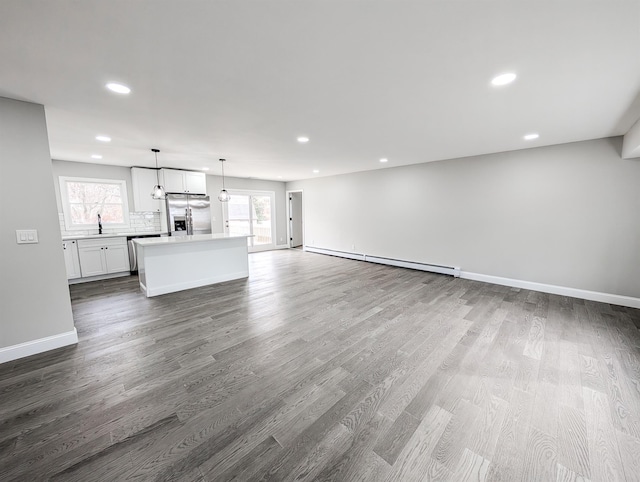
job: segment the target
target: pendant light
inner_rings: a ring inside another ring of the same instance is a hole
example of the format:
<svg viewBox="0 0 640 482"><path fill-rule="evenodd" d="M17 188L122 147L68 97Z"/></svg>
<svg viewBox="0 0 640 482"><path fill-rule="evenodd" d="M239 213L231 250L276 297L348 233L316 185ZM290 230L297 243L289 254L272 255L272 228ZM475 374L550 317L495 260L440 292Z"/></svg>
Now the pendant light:
<svg viewBox="0 0 640 482"><path fill-rule="evenodd" d="M230 198L230 196L228 192L225 188L224 177L224 165L225 159L219 159L219 160L222 164L222 185L223 183L222 189L220 192L218 196L219 201L224 202L228 202Z"/></svg>
<svg viewBox="0 0 640 482"><path fill-rule="evenodd" d="M150 149L155 155L155 159L157 179L157 184L153 188L151 195L153 199L166 199L166 193L164 187L160 184L159 177L159 173L157 155L160 151L159 149Z"/></svg>

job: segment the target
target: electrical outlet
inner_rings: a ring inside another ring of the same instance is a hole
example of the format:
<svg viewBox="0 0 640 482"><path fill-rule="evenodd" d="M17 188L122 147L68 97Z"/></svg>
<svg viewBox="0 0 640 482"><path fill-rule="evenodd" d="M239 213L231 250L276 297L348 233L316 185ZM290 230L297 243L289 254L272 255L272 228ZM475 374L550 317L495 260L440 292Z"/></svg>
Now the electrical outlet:
<svg viewBox="0 0 640 482"><path fill-rule="evenodd" d="M16 230L16 238L18 244L34 244L38 243L38 232L34 228L29 230Z"/></svg>

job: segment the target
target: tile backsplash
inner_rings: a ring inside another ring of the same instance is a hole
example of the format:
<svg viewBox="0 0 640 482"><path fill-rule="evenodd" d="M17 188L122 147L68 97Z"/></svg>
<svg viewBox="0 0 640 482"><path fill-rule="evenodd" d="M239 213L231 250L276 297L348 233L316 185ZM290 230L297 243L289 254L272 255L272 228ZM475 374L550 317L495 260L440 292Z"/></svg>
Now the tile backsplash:
<svg viewBox="0 0 640 482"><path fill-rule="evenodd" d="M113 234L126 232L134 233L157 232L161 231L160 213L154 212L131 212L129 215L130 227L109 228L103 227L103 234ZM98 234L97 224L86 230L76 230L68 231L65 225L63 213L59 213L59 220L62 236L85 235Z"/></svg>

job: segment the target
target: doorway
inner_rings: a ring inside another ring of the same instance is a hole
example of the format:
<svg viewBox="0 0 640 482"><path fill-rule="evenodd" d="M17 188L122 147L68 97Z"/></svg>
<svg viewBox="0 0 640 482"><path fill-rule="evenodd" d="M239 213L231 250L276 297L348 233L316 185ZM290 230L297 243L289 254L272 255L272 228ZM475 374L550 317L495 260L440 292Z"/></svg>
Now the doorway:
<svg viewBox="0 0 640 482"><path fill-rule="evenodd" d="M275 248L275 193L266 191L245 191L229 190L230 197L228 202L223 204L223 209L225 233L233 235L250 235L247 239L249 252L268 250Z"/></svg>
<svg viewBox="0 0 640 482"><path fill-rule="evenodd" d="M288 213L288 224L289 246L291 248L302 248L304 245L304 234L303 211L303 191L288 191L287 194L288 201L287 205Z"/></svg>

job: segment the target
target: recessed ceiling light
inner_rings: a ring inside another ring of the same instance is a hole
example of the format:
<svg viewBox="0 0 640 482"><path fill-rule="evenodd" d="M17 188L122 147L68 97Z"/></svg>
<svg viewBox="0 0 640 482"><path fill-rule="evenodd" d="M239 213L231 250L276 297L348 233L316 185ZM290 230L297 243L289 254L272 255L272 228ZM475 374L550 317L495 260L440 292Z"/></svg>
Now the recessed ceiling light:
<svg viewBox="0 0 640 482"><path fill-rule="evenodd" d="M102 142L110 142L111 140L111 138L107 136L101 135L97 135L95 139Z"/></svg>
<svg viewBox="0 0 640 482"><path fill-rule="evenodd" d="M313 172L315 174L319 173L320 171L318 169L314 169Z"/></svg>
<svg viewBox="0 0 640 482"><path fill-rule="evenodd" d="M379 161L379 162L384 163L388 162L388 159L386 158L381 158Z"/></svg>
<svg viewBox="0 0 640 482"><path fill-rule="evenodd" d="M305 143L309 141L309 138L305 136L301 136L297 138L297 141L301 143Z"/></svg>
<svg viewBox="0 0 640 482"><path fill-rule="evenodd" d="M493 78L491 82L493 86L499 86L506 85L512 82L516 79L516 74L512 73L504 73Z"/></svg>
<svg viewBox="0 0 640 482"><path fill-rule="evenodd" d="M116 93L123 94L128 94L132 91L131 90L128 86L122 84L116 83L107 83L106 86L108 89Z"/></svg>
<svg viewBox="0 0 640 482"><path fill-rule="evenodd" d="M203 171L207 171L211 168L207 167L203 167L202 169Z"/></svg>
<svg viewBox="0 0 640 482"><path fill-rule="evenodd" d="M101 155L94 154L90 156L92 157L90 158L97 159L102 159L103 156Z"/></svg>
<svg viewBox="0 0 640 482"><path fill-rule="evenodd" d="M539 138L539 134L535 133L531 133L524 136L524 139L527 140L533 140Z"/></svg>
<svg viewBox="0 0 640 482"><path fill-rule="evenodd" d="M278 179L282 179L284 177L282 176L277 176Z"/></svg>

